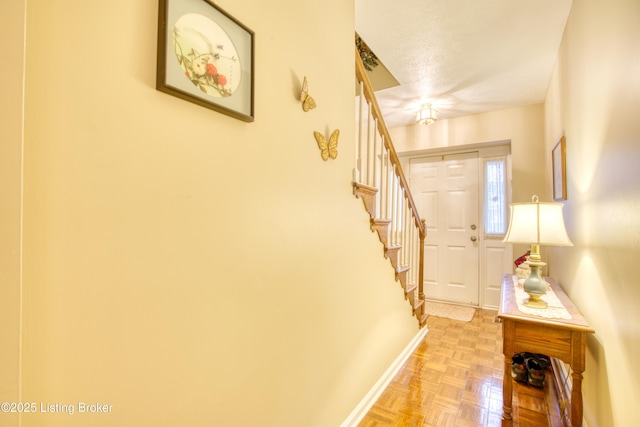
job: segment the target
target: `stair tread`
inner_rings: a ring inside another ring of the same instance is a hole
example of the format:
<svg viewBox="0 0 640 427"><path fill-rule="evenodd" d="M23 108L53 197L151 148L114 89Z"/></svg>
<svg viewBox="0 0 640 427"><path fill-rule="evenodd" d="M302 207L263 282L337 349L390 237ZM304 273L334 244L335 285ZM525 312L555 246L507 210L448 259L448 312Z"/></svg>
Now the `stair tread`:
<svg viewBox="0 0 640 427"><path fill-rule="evenodd" d="M353 184L353 186L358 188L358 189L366 191L372 193L376 193L378 192L378 188L361 183L354 181Z"/></svg>
<svg viewBox="0 0 640 427"><path fill-rule="evenodd" d="M379 218L375 218L371 220L373 224L378 225L387 225L391 223L392 222L391 219Z"/></svg>

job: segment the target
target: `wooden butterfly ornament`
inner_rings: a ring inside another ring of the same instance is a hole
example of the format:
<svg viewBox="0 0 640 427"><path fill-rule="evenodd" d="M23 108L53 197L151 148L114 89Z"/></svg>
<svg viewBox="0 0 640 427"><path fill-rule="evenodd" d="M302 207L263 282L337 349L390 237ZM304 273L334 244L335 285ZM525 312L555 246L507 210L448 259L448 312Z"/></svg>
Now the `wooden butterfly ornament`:
<svg viewBox="0 0 640 427"><path fill-rule="evenodd" d="M338 154L337 148L338 144L339 133L340 133L339 129L334 130L329 139L329 141L327 141L324 135L320 132L314 131L314 136L318 144L318 146L321 152L321 156L324 161L326 161L330 158L332 159L336 159Z"/></svg>
<svg viewBox="0 0 640 427"><path fill-rule="evenodd" d="M301 93L300 98L302 105L303 111L307 112L312 109L316 108L316 103L313 97L310 96L308 92L308 83L306 75L303 80Z"/></svg>

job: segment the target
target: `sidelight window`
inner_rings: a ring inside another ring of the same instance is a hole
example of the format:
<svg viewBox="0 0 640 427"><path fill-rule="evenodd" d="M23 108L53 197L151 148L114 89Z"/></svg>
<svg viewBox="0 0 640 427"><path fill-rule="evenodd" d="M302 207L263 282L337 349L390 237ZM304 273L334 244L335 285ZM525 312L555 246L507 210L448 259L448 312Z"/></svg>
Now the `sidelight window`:
<svg viewBox="0 0 640 427"><path fill-rule="evenodd" d="M506 233L507 221L507 206L506 183L506 158L492 160L487 160L485 163L484 220L485 234L490 235L503 235Z"/></svg>

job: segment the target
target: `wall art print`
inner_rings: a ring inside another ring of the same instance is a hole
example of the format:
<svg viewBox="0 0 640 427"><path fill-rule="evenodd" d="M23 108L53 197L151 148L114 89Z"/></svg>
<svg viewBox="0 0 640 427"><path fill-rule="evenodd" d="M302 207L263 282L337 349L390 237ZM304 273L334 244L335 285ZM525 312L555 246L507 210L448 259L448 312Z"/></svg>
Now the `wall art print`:
<svg viewBox="0 0 640 427"><path fill-rule="evenodd" d="M556 201L560 201L567 200L566 166L566 141L565 136L562 136L559 142L555 146L552 151L553 188L553 199Z"/></svg>
<svg viewBox="0 0 640 427"><path fill-rule="evenodd" d="M156 87L161 91L247 122L254 122L254 33L230 15L208 0L159 0L157 80Z"/></svg>

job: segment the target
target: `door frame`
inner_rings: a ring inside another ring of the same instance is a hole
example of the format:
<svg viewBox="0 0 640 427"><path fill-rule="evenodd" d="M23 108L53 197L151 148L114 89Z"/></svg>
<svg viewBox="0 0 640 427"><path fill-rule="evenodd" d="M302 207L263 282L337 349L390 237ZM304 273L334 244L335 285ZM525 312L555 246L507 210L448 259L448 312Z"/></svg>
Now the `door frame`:
<svg viewBox="0 0 640 427"><path fill-rule="evenodd" d="M467 152L478 152L478 209L480 245L478 263L479 261L478 278L479 306L483 308L494 309L498 308L502 273L512 271L512 265L513 256L512 245L504 244L503 265L504 272L500 272L499 277L489 277L498 275L498 271L491 274L486 268L488 256L488 242L502 242L499 237L486 238L484 226L484 211L483 206L485 189L484 174L485 162L492 158L502 157L506 158L506 187L507 205L511 204L512 196L512 181L511 140L502 140L473 144L469 144L457 146L450 146L397 153L403 170L409 171L409 163L411 159L432 156L459 154Z"/></svg>

